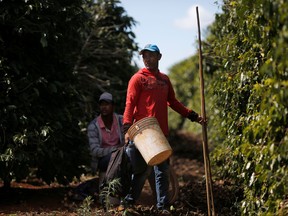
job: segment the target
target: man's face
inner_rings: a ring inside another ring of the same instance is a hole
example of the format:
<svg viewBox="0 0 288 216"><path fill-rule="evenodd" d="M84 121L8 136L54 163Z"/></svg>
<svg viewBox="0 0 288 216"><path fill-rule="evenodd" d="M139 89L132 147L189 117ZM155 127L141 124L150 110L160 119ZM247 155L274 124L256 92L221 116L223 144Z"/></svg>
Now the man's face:
<svg viewBox="0 0 288 216"><path fill-rule="evenodd" d="M107 116L112 114L113 112L113 104L109 102L105 101L101 101L99 105L101 115L103 116Z"/></svg>
<svg viewBox="0 0 288 216"><path fill-rule="evenodd" d="M143 58L143 62L146 68L150 70L158 70L158 63L161 58L161 54L157 52L153 52L149 51L145 50L147 51L143 51L142 58Z"/></svg>

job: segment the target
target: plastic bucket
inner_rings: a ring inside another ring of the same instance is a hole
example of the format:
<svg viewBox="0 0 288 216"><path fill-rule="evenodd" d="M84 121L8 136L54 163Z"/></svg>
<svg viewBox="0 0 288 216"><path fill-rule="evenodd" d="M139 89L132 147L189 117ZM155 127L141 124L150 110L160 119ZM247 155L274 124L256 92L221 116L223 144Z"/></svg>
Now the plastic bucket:
<svg viewBox="0 0 288 216"><path fill-rule="evenodd" d="M172 149L167 140L161 129L157 120L155 117L146 117L134 123L128 130L128 134L130 138L134 143L148 165L153 166L159 164L169 158L172 154Z"/></svg>

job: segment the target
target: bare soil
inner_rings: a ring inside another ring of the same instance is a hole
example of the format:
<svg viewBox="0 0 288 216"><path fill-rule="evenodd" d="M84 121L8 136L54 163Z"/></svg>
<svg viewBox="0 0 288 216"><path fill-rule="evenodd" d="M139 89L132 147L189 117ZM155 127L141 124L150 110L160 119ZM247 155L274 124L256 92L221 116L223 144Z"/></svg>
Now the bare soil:
<svg viewBox="0 0 288 216"><path fill-rule="evenodd" d="M12 182L12 188L7 190L0 186L0 216L5 215L22 215L20 216L41 215L124 215L123 212L117 212L117 209L111 209L109 213L105 213L101 205L95 201L90 207L91 213L85 213L85 209L81 208L82 202L78 202L68 199L72 189L78 184L73 184L66 186L55 184L48 185L39 180L33 180L18 182ZM172 133L170 143L174 152L171 160L171 164L178 178L180 189L178 198L173 205L172 210L172 215L198 215L203 216L207 215L206 188L205 173L203 161L202 144L201 137L197 137L181 131ZM218 215L225 215L229 216L238 215L234 203L242 197L241 189L234 186L226 181L213 179L213 193L215 212ZM156 208L150 187L147 182L144 188L140 199L133 212L125 215L160 215Z"/></svg>

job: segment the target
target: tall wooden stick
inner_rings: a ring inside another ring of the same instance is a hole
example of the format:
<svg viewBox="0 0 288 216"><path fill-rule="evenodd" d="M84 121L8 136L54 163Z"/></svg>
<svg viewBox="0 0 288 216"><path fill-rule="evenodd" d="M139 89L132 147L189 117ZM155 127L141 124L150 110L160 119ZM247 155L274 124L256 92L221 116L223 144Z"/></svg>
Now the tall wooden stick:
<svg viewBox="0 0 288 216"><path fill-rule="evenodd" d="M207 132L207 126L205 104L204 89L203 68L201 41L201 36L200 25L198 7L196 7L197 18L198 28L198 32L199 52L199 72L200 78L201 98L201 115L205 121L206 122L202 124L203 147L204 164L205 168L206 186L207 202L208 212L208 216L214 216L215 214L214 201L213 196L213 192L212 181L210 164L209 155L208 145Z"/></svg>

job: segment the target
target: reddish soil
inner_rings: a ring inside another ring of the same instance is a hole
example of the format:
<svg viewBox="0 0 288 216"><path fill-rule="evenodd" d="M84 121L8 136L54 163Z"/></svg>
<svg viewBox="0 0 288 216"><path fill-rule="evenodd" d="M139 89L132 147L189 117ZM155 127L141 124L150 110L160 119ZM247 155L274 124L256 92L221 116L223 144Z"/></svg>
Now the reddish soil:
<svg viewBox="0 0 288 216"><path fill-rule="evenodd" d="M105 214L102 207L95 201L91 206L92 213L88 214L81 208L82 202L75 202L68 198L71 191L76 185L62 186L57 184L47 185L38 180L31 181L13 182L11 190L6 190L0 186L0 216L5 215L26 215L24 216L34 215L122 215L122 213L117 213L115 209L111 209L110 214ZM171 162L174 170L178 178L180 189L178 198L173 205L173 215L207 215L206 189L205 172L203 162L202 143L200 138L183 132L176 132L171 138L170 143L174 151ZM233 205L237 199L241 198L241 193L240 189L236 188L224 181L213 180L213 192L215 211L217 215L238 215ZM159 215L155 208L154 201L148 182L144 188L139 202L135 212L128 215Z"/></svg>

